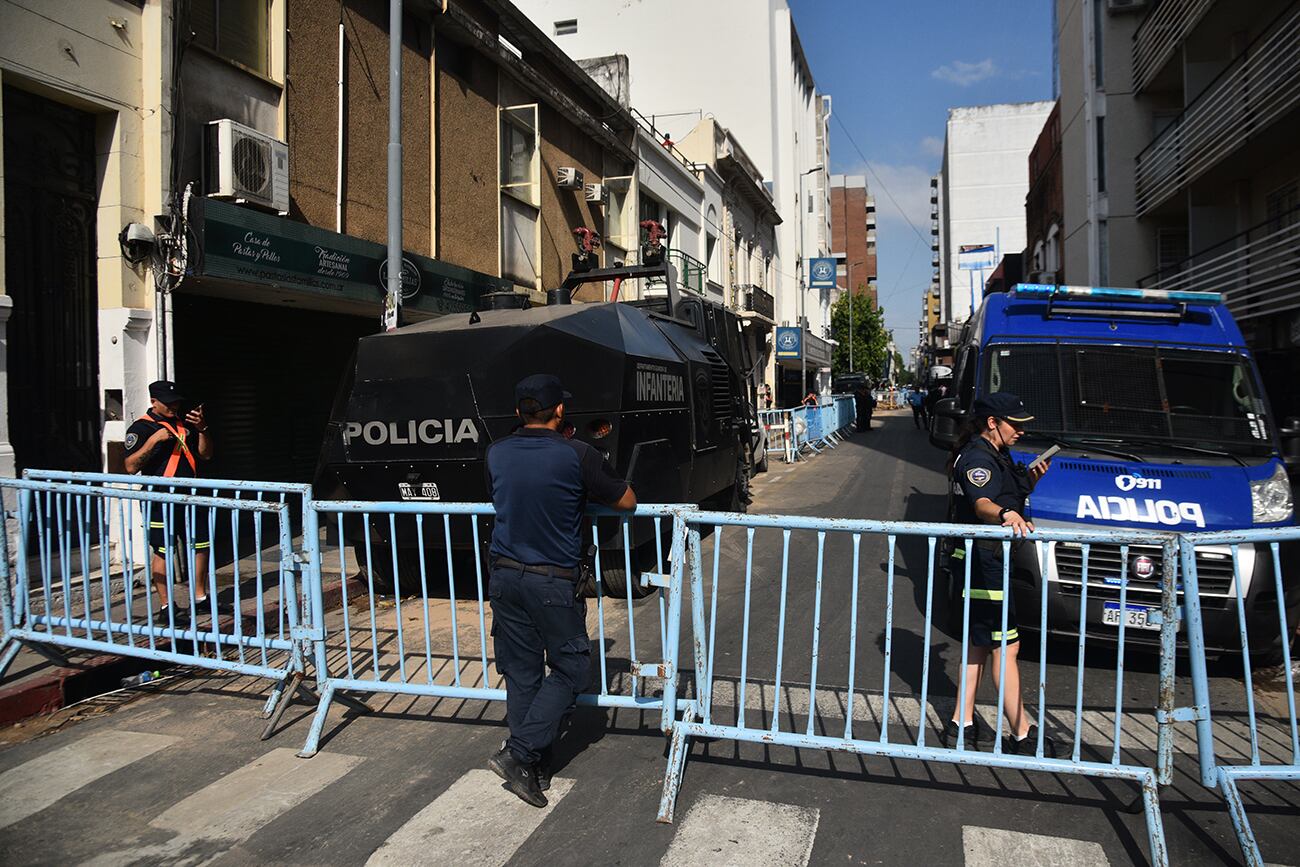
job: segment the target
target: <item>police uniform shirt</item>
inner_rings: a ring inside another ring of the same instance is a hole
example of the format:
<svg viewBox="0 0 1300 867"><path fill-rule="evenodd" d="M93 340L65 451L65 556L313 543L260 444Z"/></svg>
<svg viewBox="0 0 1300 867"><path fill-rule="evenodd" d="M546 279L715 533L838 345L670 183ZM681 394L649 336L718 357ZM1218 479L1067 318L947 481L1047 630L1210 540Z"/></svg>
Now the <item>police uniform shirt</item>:
<svg viewBox="0 0 1300 867"><path fill-rule="evenodd" d="M522 427L510 436L492 443L487 450L486 465L496 516L489 553L529 565L548 565L571 569L579 564L584 546L583 519L588 499L607 506L616 503L625 493L628 483L616 477L598 450L580 441L569 439L548 428Z"/></svg>
<svg viewBox="0 0 1300 867"><path fill-rule="evenodd" d="M976 436L960 452L953 469L953 491L956 501L954 520L959 523L982 523L975 513L975 502L981 498L988 498L1001 508L1006 507L1015 510L1025 517L1025 501L1031 488L1025 471L1014 463L1008 453L995 447L982 436Z"/></svg>
<svg viewBox="0 0 1300 867"><path fill-rule="evenodd" d="M184 434L186 446L197 463L198 457L198 432L179 417L169 418L162 417L150 409L145 416L133 422L128 429L124 444L126 455L131 455L145 448L148 441L166 422L171 428ZM141 473L146 476L163 476L176 444L176 438L169 438L163 443L155 447L141 468ZM197 474L183 452L176 464L173 478L194 478Z"/></svg>

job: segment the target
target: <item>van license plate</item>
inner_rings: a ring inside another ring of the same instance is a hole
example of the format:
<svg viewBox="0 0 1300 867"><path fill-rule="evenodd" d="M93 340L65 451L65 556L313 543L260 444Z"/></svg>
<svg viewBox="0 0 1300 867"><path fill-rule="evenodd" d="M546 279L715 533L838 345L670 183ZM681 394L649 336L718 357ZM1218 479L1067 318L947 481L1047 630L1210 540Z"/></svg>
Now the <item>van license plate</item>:
<svg viewBox="0 0 1300 867"><path fill-rule="evenodd" d="M1145 606L1126 605L1127 627L1151 630L1160 630L1160 624L1148 622L1148 616L1152 608ZM1105 602L1103 610L1103 623L1107 625L1118 626L1120 622L1121 611L1119 603Z"/></svg>

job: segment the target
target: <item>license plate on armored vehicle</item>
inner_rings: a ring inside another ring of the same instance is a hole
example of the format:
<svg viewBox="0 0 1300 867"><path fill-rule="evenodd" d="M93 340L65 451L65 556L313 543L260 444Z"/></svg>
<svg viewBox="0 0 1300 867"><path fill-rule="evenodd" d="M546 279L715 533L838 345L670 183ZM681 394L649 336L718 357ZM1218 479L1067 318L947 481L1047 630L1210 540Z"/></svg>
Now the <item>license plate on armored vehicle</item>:
<svg viewBox="0 0 1300 867"><path fill-rule="evenodd" d="M402 482L397 484L400 498L405 501L440 501L440 492L435 482L424 482L412 483Z"/></svg>
<svg viewBox="0 0 1300 867"><path fill-rule="evenodd" d="M1151 630L1159 630L1161 626L1157 623L1149 622L1149 614L1153 609L1146 606L1126 605L1127 627ZM1103 623L1107 625L1118 626L1120 622L1121 611L1119 603L1105 602L1103 610Z"/></svg>

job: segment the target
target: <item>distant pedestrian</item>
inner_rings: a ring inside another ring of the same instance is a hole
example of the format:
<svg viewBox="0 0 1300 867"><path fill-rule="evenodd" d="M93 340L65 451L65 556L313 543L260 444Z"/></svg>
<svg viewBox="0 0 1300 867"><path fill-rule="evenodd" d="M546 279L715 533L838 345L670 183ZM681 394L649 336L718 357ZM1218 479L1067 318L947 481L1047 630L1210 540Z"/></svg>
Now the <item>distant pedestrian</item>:
<svg viewBox="0 0 1300 867"><path fill-rule="evenodd" d="M911 409L913 414L914 424L917 429L928 429L928 421L925 404L925 396L920 390L910 390L907 396L907 402Z"/></svg>
<svg viewBox="0 0 1300 867"><path fill-rule="evenodd" d="M212 460L214 449L202 405L194 407L180 417L185 399L173 382L160 380L149 384L150 407L145 414L131 424L125 438L125 466L128 473L167 478L201 478L200 463ZM193 568L190 600L195 608L206 602L208 595L206 583L210 551L208 521L201 510L192 522L186 520L185 509L158 504L149 513L148 539L151 556L151 576L159 607L155 614L155 622L168 622L169 607L175 605L168 573L168 549L175 545L176 561Z"/></svg>
<svg viewBox="0 0 1300 867"><path fill-rule="evenodd" d="M487 473L496 516L490 546L490 596L496 664L506 683L506 712L510 734L504 746L489 759L489 767L505 781L510 791L532 806L546 807L551 774L551 749L563 717L589 679L591 647L586 628L586 599L577 598L576 585L584 549L584 511L589 500L626 512L636 508L636 497L627 482L616 477L599 452L585 443L563 436L566 392L555 376L537 373L520 381L515 388L516 412L524 424L514 434L490 444L486 454Z"/></svg>
<svg viewBox="0 0 1300 867"><path fill-rule="evenodd" d="M806 407L814 407L818 406L819 399L818 394L814 391L810 391L805 397L802 404Z"/></svg>
<svg viewBox="0 0 1300 867"><path fill-rule="evenodd" d="M1034 419L1017 396L1003 391L976 399L969 424L957 446L949 470L954 507L952 520L957 523L982 523L1010 528L1018 538L1035 530L1027 514L1027 497L1051 464L1048 460L1032 470L1012 459L1010 449L1020 437L1025 424ZM996 686L1002 673L1002 641L1006 642L1003 709L1010 731L1003 750L1014 754L1036 750L1036 728L1025 711L1017 661L1019 645L1018 622L1010 586L1004 591L1002 541L975 539L970 550L969 620L965 623L970 647L965 676L965 690L944 733L945 746L954 747L959 733L965 727L964 744L974 746L982 736L972 717L978 685L987 667ZM954 575L965 576L966 547L958 540L950 555L949 567ZM1011 564L1022 541L1016 540L1010 550Z"/></svg>
<svg viewBox="0 0 1300 867"><path fill-rule="evenodd" d="M856 426L859 431L870 431L873 414L877 404L877 400L868 385L864 382L858 386L854 393L856 420Z"/></svg>

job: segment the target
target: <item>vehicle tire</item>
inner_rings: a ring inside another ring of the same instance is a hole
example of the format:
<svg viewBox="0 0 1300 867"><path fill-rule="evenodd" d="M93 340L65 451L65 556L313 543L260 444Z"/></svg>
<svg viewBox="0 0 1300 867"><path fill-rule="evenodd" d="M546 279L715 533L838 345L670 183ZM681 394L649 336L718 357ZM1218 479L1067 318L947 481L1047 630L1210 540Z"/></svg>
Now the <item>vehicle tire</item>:
<svg viewBox="0 0 1300 867"><path fill-rule="evenodd" d="M602 595L606 598L628 598L628 588L626 562L621 548L601 551L601 573ZM641 572L659 571L661 565L656 562L656 544L651 540L633 548L630 556L633 573L630 588L631 599L636 600L652 596L659 588L652 585L643 587L640 582ZM665 561L669 557L670 553L666 547L664 553ZM669 565L666 561L662 566L663 571L667 571Z"/></svg>
<svg viewBox="0 0 1300 867"><path fill-rule="evenodd" d="M420 593L420 578L418 554L413 551L397 551L397 575L394 575L391 551L387 548L372 546L369 579L376 594L390 596L399 595L403 597ZM353 553L359 575L363 580L367 580L367 568L366 549L364 544L353 544Z"/></svg>

